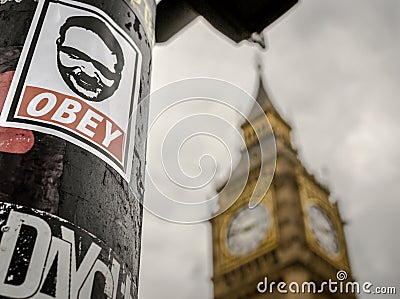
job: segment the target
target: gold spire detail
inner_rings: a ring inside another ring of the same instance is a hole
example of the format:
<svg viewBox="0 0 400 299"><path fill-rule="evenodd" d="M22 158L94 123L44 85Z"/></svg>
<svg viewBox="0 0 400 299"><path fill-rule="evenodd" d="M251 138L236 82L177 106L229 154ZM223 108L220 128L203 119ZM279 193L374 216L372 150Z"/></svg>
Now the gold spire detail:
<svg viewBox="0 0 400 299"><path fill-rule="evenodd" d="M253 106L248 116L248 120L242 126L247 146L251 146L257 141L257 137L254 132L254 128L256 128L257 132L261 132L267 134L270 132L265 116L266 116L271 126L275 136L275 138L282 138L285 143L291 144L290 134L291 132L291 127L281 116L275 107L264 84L262 72L263 69L262 64L259 59L258 64L258 90L255 98L256 102ZM265 137L261 136L258 137Z"/></svg>

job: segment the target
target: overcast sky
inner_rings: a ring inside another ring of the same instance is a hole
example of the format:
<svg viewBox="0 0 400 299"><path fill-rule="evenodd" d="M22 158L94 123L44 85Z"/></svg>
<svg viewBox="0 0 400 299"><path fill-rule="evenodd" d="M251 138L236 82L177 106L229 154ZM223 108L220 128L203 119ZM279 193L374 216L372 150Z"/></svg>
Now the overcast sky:
<svg viewBox="0 0 400 299"><path fill-rule="evenodd" d="M400 116L400 0L304 0L281 20L266 30L268 50L261 53L264 69L263 74L276 107L293 127L292 137L305 165L330 187L334 198L339 200L342 215L348 223L346 233L354 275L360 282L369 281L378 286L396 286L400 293L400 236L399 232L400 192L398 188L400 180L400 143L399 138ZM181 225L162 220L147 212L144 219L140 285L140 299L183 299L212 298L212 277L210 230L209 224ZM253 95L256 90L256 53L260 53L257 47L245 42L237 45L220 35L201 19L192 24L167 44L154 48L153 90L177 80L196 77L212 77L232 82ZM197 152L181 158L183 169L186 165L190 171L193 160L211 145L206 140L200 141ZM159 143L149 138L148 167L159 151ZM146 200L150 201L159 195L147 177ZM224 161L218 161L217 176L226 173L230 166ZM239 128L241 119L227 115L215 108L224 117ZM195 197L207 199L211 186L202 193L197 192ZM245 113L251 108L239 103L236 107ZM234 163L239 155L238 146L232 153ZM179 197L184 194L170 188L172 196ZM364 296L360 298L398 298L387 296ZM155 111L160 102L154 101L150 108ZM233 137L227 134L224 138L229 142ZM176 154L170 151L172 160ZM217 160L223 156L216 154ZM156 140L157 131L152 138Z"/></svg>

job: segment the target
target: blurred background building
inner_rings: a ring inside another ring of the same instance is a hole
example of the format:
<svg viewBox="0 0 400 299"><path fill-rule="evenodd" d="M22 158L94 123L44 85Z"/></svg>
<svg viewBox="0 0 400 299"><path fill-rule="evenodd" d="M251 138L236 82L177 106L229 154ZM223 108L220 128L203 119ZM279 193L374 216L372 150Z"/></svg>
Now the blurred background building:
<svg viewBox="0 0 400 299"><path fill-rule="evenodd" d="M219 202L219 209L224 212L211 220L212 230L214 299L283 298L344 298L355 298L354 294L337 293L329 292L328 286L318 294L321 284L330 280L339 281L336 274L343 270L352 282L350 266L343 226L337 202L331 202L329 189L323 185L303 166L291 141L291 126L279 115L266 91L260 73L258 92L256 98L257 102L249 114L249 120L241 125L247 148L243 150L241 161L231 175L232 181L220 195ZM268 187L270 182L269 171L261 171L261 162L269 164L268 168L275 168L275 174L267 192L262 198L260 204L253 208L249 208L250 199L255 189L257 181ZM277 158L275 167L275 161L268 153L263 155L259 147L268 147L267 140L275 137ZM244 178L246 184L237 201L230 205L240 186L239 181ZM300 286L299 294L285 293L292 282ZM274 285L282 282L286 284L281 293ZM308 282L315 283L316 288L303 288ZM248 154L250 158L250 171L245 167ZM257 105L261 105L262 111L257 109Z"/></svg>

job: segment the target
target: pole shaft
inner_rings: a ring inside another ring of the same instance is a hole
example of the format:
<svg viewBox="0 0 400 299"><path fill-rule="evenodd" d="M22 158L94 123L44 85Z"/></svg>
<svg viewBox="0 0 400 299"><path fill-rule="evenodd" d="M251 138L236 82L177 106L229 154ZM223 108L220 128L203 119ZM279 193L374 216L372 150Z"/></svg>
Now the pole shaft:
<svg viewBox="0 0 400 299"><path fill-rule="evenodd" d="M32 132L34 142L30 150L23 154L19 153L0 152L0 202L13 203L40 210L56 215L88 231L106 243L127 265L132 274L136 299L137 293L142 215L142 203L144 192L144 179L148 113L148 106L142 105L137 114L132 174L130 185L110 166L92 153L70 142L55 136L38 132ZM81 2L99 8L112 18L132 39L138 47L142 55L142 64L140 80L139 103L150 93L151 48L152 42L146 34L148 30L143 22L143 15L148 22L148 14L153 15L156 6L151 0L144 1L146 6L141 10L135 4L143 1L117 0L86 0ZM0 76L3 76L4 82L0 82L0 91L6 94L7 84L7 76L11 77L16 68L19 56L29 29L37 4L34 0L24 0L20 3L10 2L0 5ZM3 128L0 132L0 139L13 134ZM25 131L14 134L28 139L29 132Z"/></svg>

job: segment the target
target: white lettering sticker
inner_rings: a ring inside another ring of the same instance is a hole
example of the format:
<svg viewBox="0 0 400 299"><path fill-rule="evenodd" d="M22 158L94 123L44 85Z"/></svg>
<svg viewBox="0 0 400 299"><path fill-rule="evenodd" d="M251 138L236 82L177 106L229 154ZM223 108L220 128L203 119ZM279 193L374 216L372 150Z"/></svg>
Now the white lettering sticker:
<svg viewBox="0 0 400 299"><path fill-rule="evenodd" d="M0 236L0 298L9 299L21 298L42 299L84 299L97 298L120 299L131 299L136 287L131 283L132 276L128 268L117 256L112 249L108 247L101 241L92 235L70 223L52 215L27 208L9 204L0 203L0 221L1 225Z"/></svg>

